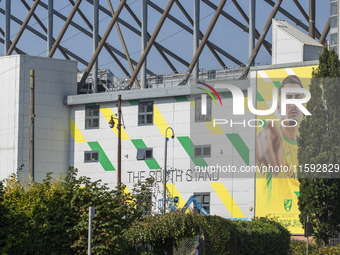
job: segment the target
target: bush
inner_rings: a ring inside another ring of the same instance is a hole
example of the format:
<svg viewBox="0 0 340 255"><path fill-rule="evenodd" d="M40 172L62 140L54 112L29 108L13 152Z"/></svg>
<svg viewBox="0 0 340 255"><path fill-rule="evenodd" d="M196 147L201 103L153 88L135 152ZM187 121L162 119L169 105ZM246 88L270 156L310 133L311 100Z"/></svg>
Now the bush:
<svg viewBox="0 0 340 255"><path fill-rule="evenodd" d="M339 245L334 247L328 246L320 248L319 249L315 243L309 243L308 248L308 254L313 255L336 255L340 254L340 247ZM304 241L296 240L292 240L291 243L289 253L291 255L295 255L306 254L306 242Z"/></svg>
<svg viewBox="0 0 340 255"><path fill-rule="evenodd" d="M279 223L272 219L266 218L261 218L259 219L255 219L251 221L236 221L235 224L240 234L241 240L241 244L239 254L245 254L249 255L256 254L288 254L290 245L290 234L288 230Z"/></svg>
<svg viewBox="0 0 340 255"><path fill-rule="evenodd" d="M193 237L201 234L205 223L204 216L197 215L189 213L186 214L178 211L176 212L171 212L164 215L159 215L149 216L140 221L135 221L129 229L124 234L126 242L130 244L130 253L137 254L164 254L166 253L171 254L174 246L178 246L180 241L184 238Z"/></svg>
<svg viewBox="0 0 340 255"><path fill-rule="evenodd" d="M218 216L206 216L206 226L204 230L205 246L205 252L207 255L224 254L239 254L238 250L240 243L240 238L239 234L236 229L234 224L230 221Z"/></svg>

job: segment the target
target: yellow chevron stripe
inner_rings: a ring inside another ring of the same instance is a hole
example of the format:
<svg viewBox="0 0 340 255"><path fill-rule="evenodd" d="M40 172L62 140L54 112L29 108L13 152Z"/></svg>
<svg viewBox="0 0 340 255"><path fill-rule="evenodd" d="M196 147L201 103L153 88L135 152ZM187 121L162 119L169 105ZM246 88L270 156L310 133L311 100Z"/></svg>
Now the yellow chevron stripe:
<svg viewBox="0 0 340 255"><path fill-rule="evenodd" d="M165 137L165 134L166 130L169 126L158 109L154 103L154 116L153 114L154 122L155 124L163 136ZM169 139L171 136L172 133L168 131L167 135Z"/></svg>
<svg viewBox="0 0 340 255"><path fill-rule="evenodd" d="M70 132L72 136L75 141L75 142L79 143L86 142L85 138L84 138L79 129L76 125L73 119L71 117L70 120Z"/></svg>
<svg viewBox="0 0 340 255"><path fill-rule="evenodd" d="M179 198L179 202L178 206L179 208L183 208L185 204L185 201L173 183L167 183L167 189L169 193L170 191L170 197L175 198L173 197L178 196ZM188 209L187 212L189 211Z"/></svg>
<svg viewBox="0 0 340 255"><path fill-rule="evenodd" d="M100 108L100 110L102 114L105 118L108 123L111 119L111 116L114 115L113 111L109 108ZM124 140L129 140L129 137L123 127L121 130L121 139ZM118 130L117 126L118 121L116 119L115 121L116 125L112 129L118 138Z"/></svg>
<svg viewBox="0 0 340 255"><path fill-rule="evenodd" d="M228 191L222 182L210 182L211 185L231 215L232 218L245 218L245 216L241 210Z"/></svg>

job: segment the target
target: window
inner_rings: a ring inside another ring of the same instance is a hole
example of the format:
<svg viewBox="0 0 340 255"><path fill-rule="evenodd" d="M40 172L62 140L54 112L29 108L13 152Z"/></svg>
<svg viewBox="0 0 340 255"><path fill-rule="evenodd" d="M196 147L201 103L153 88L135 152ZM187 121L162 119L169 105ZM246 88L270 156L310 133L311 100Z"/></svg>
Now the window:
<svg viewBox="0 0 340 255"><path fill-rule="evenodd" d="M337 33L335 34L331 34L330 37L330 45L332 46L336 46L338 42L338 34Z"/></svg>
<svg viewBox="0 0 340 255"><path fill-rule="evenodd" d="M97 151L85 151L84 154L84 162L87 163L94 162L98 162L98 160L99 152Z"/></svg>
<svg viewBox="0 0 340 255"><path fill-rule="evenodd" d="M153 101L149 101L147 102L141 102L139 103L138 112L138 125L153 125Z"/></svg>
<svg viewBox="0 0 340 255"><path fill-rule="evenodd" d="M216 70L209 70L208 73L208 79L216 79Z"/></svg>
<svg viewBox="0 0 340 255"><path fill-rule="evenodd" d="M194 193L194 196L206 211L210 214L210 193L208 192L204 193ZM194 212L200 214L202 214L200 210L195 206L194 207Z"/></svg>
<svg viewBox="0 0 340 255"><path fill-rule="evenodd" d="M337 16L333 16L331 17L330 18L330 28L334 28L338 27L338 17Z"/></svg>
<svg viewBox="0 0 340 255"><path fill-rule="evenodd" d="M137 160L152 160L153 158L153 149L151 148L140 148L142 149L137 149Z"/></svg>
<svg viewBox="0 0 340 255"><path fill-rule="evenodd" d="M194 157L196 158L211 157L211 145L202 145L198 146L194 146Z"/></svg>
<svg viewBox="0 0 340 255"><path fill-rule="evenodd" d="M98 129L99 127L99 106L95 105L93 106L86 106L85 109L85 129Z"/></svg>
<svg viewBox="0 0 340 255"><path fill-rule="evenodd" d="M338 3L337 2L333 2L330 4L331 16L334 15L338 14Z"/></svg>
<svg viewBox="0 0 340 255"><path fill-rule="evenodd" d="M163 84L163 77L164 76L160 75L156 77L156 84Z"/></svg>
<svg viewBox="0 0 340 255"><path fill-rule="evenodd" d="M207 105L206 114L204 115L202 115L202 96L200 97L196 97L195 100L195 122L204 122L211 121L212 109L212 99L209 97L207 97Z"/></svg>

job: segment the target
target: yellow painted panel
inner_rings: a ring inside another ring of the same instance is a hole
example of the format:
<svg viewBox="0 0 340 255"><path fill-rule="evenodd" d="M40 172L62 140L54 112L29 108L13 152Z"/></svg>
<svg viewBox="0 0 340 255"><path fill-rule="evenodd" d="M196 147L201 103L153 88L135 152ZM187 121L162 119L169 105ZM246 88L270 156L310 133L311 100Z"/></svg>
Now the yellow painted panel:
<svg viewBox="0 0 340 255"><path fill-rule="evenodd" d="M79 143L86 142L85 138L84 138L79 129L76 125L73 119L71 117L70 120L70 132L72 136L75 141L75 142Z"/></svg>
<svg viewBox="0 0 340 255"><path fill-rule="evenodd" d="M232 218L245 218L245 216L241 210L228 191L222 182L210 182L211 185L231 215Z"/></svg>
<svg viewBox="0 0 340 255"><path fill-rule="evenodd" d="M178 204L179 208L183 208L186 202L181 195L173 183L167 183L167 192L171 193L168 195L172 198L176 197L177 195L179 198L179 202ZM189 211L188 209L187 211Z"/></svg>
<svg viewBox="0 0 340 255"><path fill-rule="evenodd" d="M165 134L166 130L169 126L161 114L155 104L154 107L154 122L161 133L165 138ZM167 136L170 137L172 133L170 129L167 133Z"/></svg>
<svg viewBox="0 0 340 255"><path fill-rule="evenodd" d="M111 116L114 115L113 111L109 108L100 108L100 110L102 114L105 118L108 123L111 120ZM121 130L121 139L124 140L129 140L129 137L123 127ZM118 130L117 126L118 120L115 120L115 125L112 129L118 138Z"/></svg>

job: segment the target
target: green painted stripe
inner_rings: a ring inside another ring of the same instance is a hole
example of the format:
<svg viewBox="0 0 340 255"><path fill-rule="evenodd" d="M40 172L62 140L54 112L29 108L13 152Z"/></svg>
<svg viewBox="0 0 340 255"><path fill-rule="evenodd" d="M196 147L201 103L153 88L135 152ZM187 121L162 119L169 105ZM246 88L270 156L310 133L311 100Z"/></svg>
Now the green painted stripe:
<svg viewBox="0 0 340 255"><path fill-rule="evenodd" d="M249 149L248 147L238 133L233 133L235 134L226 134L226 135L232 144L243 160L248 166L249 164Z"/></svg>
<svg viewBox="0 0 340 255"><path fill-rule="evenodd" d="M281 82L277 81L273 81L273 83L277 89L280 89L281 85L282 87Z"/></svg>
<svg viewBox="0 0 340 255"><path fill-rule="evenodd" d="M207 90L203 88L198 87L198 89L202 90L208 94L213 100L216 105L216 101L213 95Z"/></svg>
<svg viewBox="0 0 340 255"><path fill-rule="evenodd" d="M178 102L184 102L189 101L187 97L188 96L183 96L185 95L181 96L174 96L175 101Z"/></svg>
<svg viewBox="0 0 340 255"><path fill-rule="evenodd" d="M298 198L300 196L300 192L297 191L293 193L297 194L296 195Z"/></svg>
<svg viewBox="0 0 340 255"><path fill-rule="evenodd" d="M105 153L102 148L99 144L98 142L88 142L88 144L93 151L98 151L99 157L99 159L98 159L100 163L106 172L107 171L114 171L116 170Z"/></svg>
<svg viewBox="0 0 340 255"><path fill-rule="evenodd" d="M149 160L144 160L147 165L149 168L150 169L160 169L160 167L158 163L157 162L153 156L153 159ZM147 147L142 139L131 139L132 142L136 148L137 149L147 148Z"/></svg>
<svg viewBox="0 0 340 255"><path fill-rule="evenodd" d="M138 105L139 104L139 100L137 99L135 100L129 100L127 101L131 104L129 105Z"/></svg>
<svg viewBox="0 0 340 255"><path fill-rule="evenodd" d="M266 178L267 192L267 202L270 206L271 202L272 184L272 174L271 172L267 172L266 174Z"/></svg>
<svg viewBox="0 0 340 255"><path fill-rule="evenodd" d="M87 104L84 105L88 107L91 106L96 106L98 104L94 103L89 103Z"/></svg>
<svg viewBox="0 0 340 255"><path fill-rule="evenodd" d="M185 137L177 137L179 141L193 162L194 162L195 166L209 166L203 158L195 158L194 155L194 145L188 136L183 136Z"/></svg>
<svg viewBox="0 0 340 255"><path fill-rule="evenodd" d="M266 101L264 99L258 91L257 92L257 101L259 102L261 102Z"/></svg>
<svg viewBox="0 0 340 255"><path fill-rule="evenodd" d="M232 93L230 92L219 92L220 96L221 94L223 98L232 98Z"/></svg>

